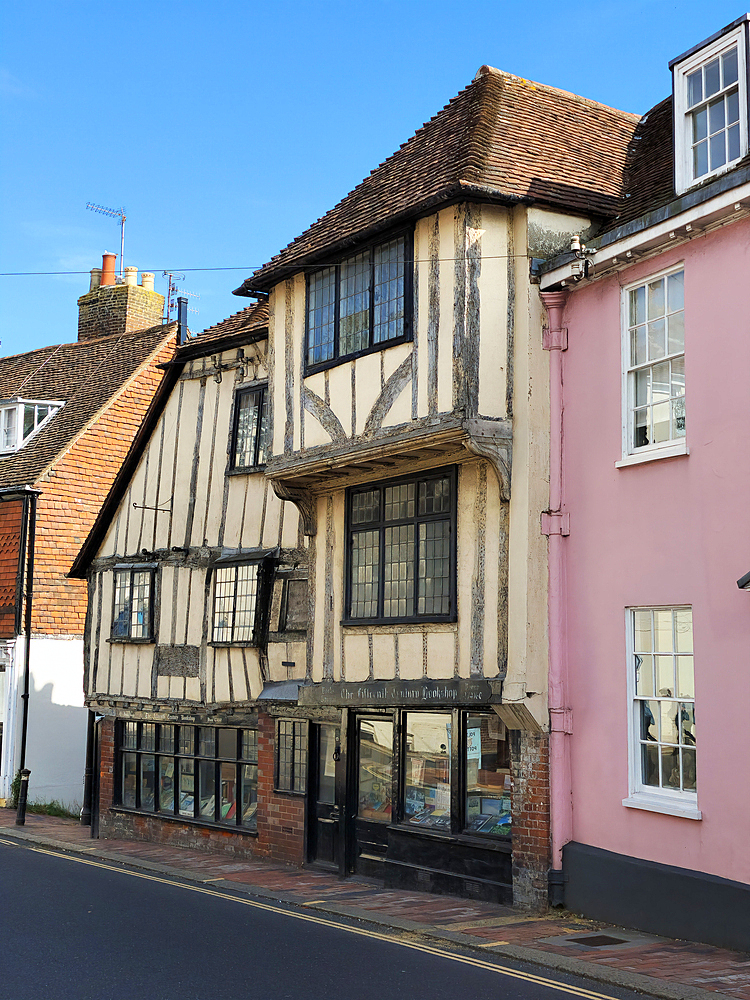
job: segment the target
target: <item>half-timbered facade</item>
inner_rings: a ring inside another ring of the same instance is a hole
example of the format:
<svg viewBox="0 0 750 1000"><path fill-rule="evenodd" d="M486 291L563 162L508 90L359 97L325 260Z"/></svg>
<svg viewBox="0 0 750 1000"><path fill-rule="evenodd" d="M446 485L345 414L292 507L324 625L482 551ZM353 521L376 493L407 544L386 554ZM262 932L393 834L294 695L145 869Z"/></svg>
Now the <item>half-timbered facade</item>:
<svg viewBox="0 0 750 1000"><path fill-rule="evenodd" d="M536 905L546 900L549 851L547 644L547 533L565 528L549 507L549 362L542 336L543 309L534 280L535 260L565 248L609 218L618 204L622 162L637 118L483 66L474 82L332 210L236 290L264 301L180 348L167 390L73 569L89 577L87 702L101 714L100 830L197 843L209 837L235 848L421 887Z"/></svg>

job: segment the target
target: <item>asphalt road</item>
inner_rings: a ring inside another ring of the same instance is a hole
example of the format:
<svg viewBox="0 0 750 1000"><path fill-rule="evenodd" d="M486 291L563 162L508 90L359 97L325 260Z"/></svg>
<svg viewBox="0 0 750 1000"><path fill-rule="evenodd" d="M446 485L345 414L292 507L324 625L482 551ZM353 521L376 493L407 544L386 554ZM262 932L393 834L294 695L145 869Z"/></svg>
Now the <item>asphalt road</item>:
<svg viewBox="0 0 750 1000"><path fill-rule="evenodd" d="M462 951L451 952L402 934L392 936L357 922L336 921L303 908L295 909L212 888L210 884L184 883L128 868L10 843L0 838L0 1000L247 1000L285 1000L292 997L319 1000L567 1000L571 998L624 1000L642 995L541 969Z"/></svg>

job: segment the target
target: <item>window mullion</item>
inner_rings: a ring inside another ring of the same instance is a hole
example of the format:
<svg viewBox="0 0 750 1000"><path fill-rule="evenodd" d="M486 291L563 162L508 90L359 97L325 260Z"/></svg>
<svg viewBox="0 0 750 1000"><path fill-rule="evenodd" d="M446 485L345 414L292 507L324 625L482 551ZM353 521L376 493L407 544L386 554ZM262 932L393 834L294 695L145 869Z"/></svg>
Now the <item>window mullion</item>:
<svg viewBox="0 0 750 1000"><path fill-rule="evenodd" d="M369 272L370 276L369 289L369 301L368 316L369 320L368 341L368 347L371 348L374 346L374 308L375 304L374 289L375 284L374 275L374 249L370 249L369 254Z"/></svg>

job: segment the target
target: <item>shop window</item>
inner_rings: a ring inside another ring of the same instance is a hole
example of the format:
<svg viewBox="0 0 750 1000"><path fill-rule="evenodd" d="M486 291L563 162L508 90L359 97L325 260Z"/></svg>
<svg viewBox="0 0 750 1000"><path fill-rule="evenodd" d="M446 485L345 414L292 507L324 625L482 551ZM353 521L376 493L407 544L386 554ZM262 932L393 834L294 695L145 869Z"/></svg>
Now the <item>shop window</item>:
<svg viewBox="0 0 750 1000"><path fill-rule="evenodd" d="M467 832L497 836L511 836L511 786L510 765L505 726L496 713L469 715L465 718L465 828Z"/></svg>
<svg viewBox="0 0 750 1000"><path fill-rule="evenodd" d="M629 682L632 700L631 725L631 797L624 804L636 805L665 811L696 810L696 739L692 609L684 608L639 608L630 610L629 646Z"/></svg>
<svg viewBox="0 0 750 1000"><path fill-rule="evenodd" d="M347 620L351 622L380 621L439 621L455 619L455 519L456 469L444 469L416 477L349 489L347 493L348 548L347 553Z"/></svg>
<svg viewBox="0 0 750 1000"><path fill-rule="evenodd" d="M324 268L309 275L307 281L306 344L306 360L308 368L331 364L402 341L411 336L410 272L411 238L403 235L364 250L343 260L337 265Z"/></svg>
<svg viewBox="0 0 750 1000"><path fill-rule="evenodd" d="M302 793L306 790L308 725L307 721L279 720L277 724L276 747L275 788L281 791Z"/></svg>
<svg viewBox="0 0 750 1000"><path fill-rule="evenodd" d="M267 433L268 429L267 398L267 388L263 387L240 390L236 395L231 448L231 457L230 468L237 471L250 470L265 465L267 454Z"/></svg>
<svg viewBox="0 0 750 1000"><path fill-rule="evenodd" d="M151 568L135 568L117 569L114 573L114 605L111 634L112 639L131 641L136 640L153 641L153 598L155 571Z"/></svg>
<svg viewBox="0 0 750 1000"><path fill-rule="evenodd" d="M625 289L626 328L624 332L624 354L626 358L624 396L626 439L624 446L624 455L653 453L654 457L673 454L676 446L684 445L686 430L684 313L684 271L680 269L653 277Z"/></svg>
<svg viewBox="0 0 750 1000"><path fill-rule="evenodd" d="M452 826L451 817L451 755L452 713L410 713L405 714L406 736L404 766L404 820L407 824L450 832Z"/></svg>
<svg viewBox="0 0 750 1000"><path fill-rule="evenodd" d="M393 721L389 719L358 719L358 818L373 822L388 823L392 822L393 736Z"/></svg>
<svg viewBox="0 0 750 1000"><path fill-rule="evenodd" d="M258 746L256 730L157 724L141 722L122 722L119 728L118 751L119 765L118 802L123 808L164 815L180 816L204 823L252 830L256 828Z"/></svg>

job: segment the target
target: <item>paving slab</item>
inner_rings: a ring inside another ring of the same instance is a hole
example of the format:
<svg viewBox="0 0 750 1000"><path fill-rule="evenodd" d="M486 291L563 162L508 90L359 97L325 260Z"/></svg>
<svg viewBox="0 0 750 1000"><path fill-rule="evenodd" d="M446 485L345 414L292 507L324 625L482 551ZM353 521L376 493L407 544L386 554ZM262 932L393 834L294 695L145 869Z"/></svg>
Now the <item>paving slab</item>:
<svg viewBox="0 0 750 1000"><path fill-rule="evenodd" d="M90 829L70 819L27 813L25 826L15 826L15 811L0 807L0 837L126 865L225 890L367 922L397 933L415 935L433 942L454 945L574 974L669 1000L716 1000L717 995L750 1000L750 955L701 944L658 937L594 921L563 911L536 915L512 907L421 892L389 889L374 880L355 878L341 880L334 874L309 868L301 869L274 862L133 840L91 840Z"/></svg>

